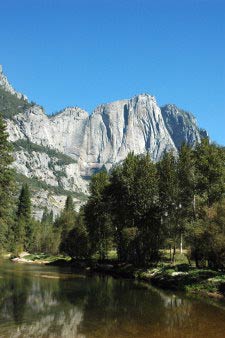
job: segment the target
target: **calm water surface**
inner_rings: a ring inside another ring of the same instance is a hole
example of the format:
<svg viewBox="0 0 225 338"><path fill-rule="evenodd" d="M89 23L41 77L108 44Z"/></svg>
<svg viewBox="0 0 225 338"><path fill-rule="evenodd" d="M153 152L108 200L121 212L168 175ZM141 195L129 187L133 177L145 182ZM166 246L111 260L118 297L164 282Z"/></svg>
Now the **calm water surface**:
<svg viewBox="0 0 225 338"><path fill-rule="evenodd" d="M179 338L188 337L225 337L225 309L222 305L216 306L200 300L194 300L179 294L167 293L144 284L126 280L114 279L110 277L92 276L87 276L58 268L32 265L22 265L0 261L0 338L24 337L31 338L35 337L92 338L96 337L105 338L121 338L132 337L141 338L152 337L169 338L174 337Z"/></svg>

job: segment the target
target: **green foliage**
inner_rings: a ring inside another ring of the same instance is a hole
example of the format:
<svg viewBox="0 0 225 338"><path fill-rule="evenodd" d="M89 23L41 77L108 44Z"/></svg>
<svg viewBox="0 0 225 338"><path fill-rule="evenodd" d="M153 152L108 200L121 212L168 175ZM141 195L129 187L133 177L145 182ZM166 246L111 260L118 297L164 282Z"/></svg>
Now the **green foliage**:
<svg viewBox="0 0 225 338"><path fill-rule="evenodd" d="M178 224L179 214L179 208L180 204L179 197L179 182L177 170L177 162L174 155L171 151L170 153L165 153L162 159L157 165L158 172L159 178L159 193L161 221L164 225L165 236L167 237L167 244L169 244L170 249L175 248L177 239L179 232L179 228L180 224ZM175 250L173 250L173 258L174 260Z"/></svg>
<svg viewBox="0 0 225 338"><path fill-rule="evenodd" d="M21 113L22 113L27 109L31 107L32 107L33 103L30 103L22 97L21 99L17 98L17 96L10 93L6 91L2 88L0 88L0 103L1 111L3 118L8 119L12 119L14 115Z"/></svg>
<svg viewBox="0 0 225 338"><path fill-rule="evenodd" d="M45 209L42 218L41 222L35 221L33 235L33 240L29 250L32 252L39 252L47 254L51 253L52 254L58 254L61 237L61 233L58 229L54 227L53 220L53 215L52 211L49 212L46 207Z"/></svg>
<svg viewBox="0 0 225 338"><path fill-rule="evenodd" d="M175 261L177 244L182 249L183 242L189 246L191 257L195 257L196 265L202 264L216 268L220 267L224 268L224 244L225 240L224 233L225 223L223 211L225 207L219 203L216 207L213 202L221 203L225 191L224 158L224 149L212 144L206 139L193 150L184 144L180 149L179 156L175 157L172 153L166 153L158 164L152 163L148 155L139 155L129 154L122 164L115 167L109 175L103 172L92 177L90 188L90 196L84 209L89 235L90 245L94 253L98 253L101 259L105 258L107 250L106 240L112 239L110 245L116 247L119 259L126 262L131 262L139 265L151 263L157 261L160 256L160 249L166 247L170 248L170 259ZM216 208L215 217L210 218L211 206Z"/></svg>
<svg viewBox="0 0 225 338"><path fill-rule="evenodd" d="M8 135L6 131L6 127L0 115L0 249L9 249L10 245L11 231L13 224L13 211L14 197L15 187L14 172L10 166L13 161L13 157L11 156L12 148L8 140Z"/></svg>
<svg viewBox="0 0 225 338"><path fill-rule="evenodd" d="M109 215L107 211L107 203L104 194L104 192L109 183L109 177L106 171L101 171L92 177L90 185L90 192L91 194L85 207L85 218L87 226L90 241L91 249L91 253L98 253L101 260L107 258L107 255L110 248L112 237L112 231L110 219Z"/></svg>
<svg viewBox="0 0 225 338"><path fill-rule="evenodd" d="M18 201L18 207L16 215L16 220L14 228L15 243L17 243L15 245L25 249L28 250L30 246L32 241L33 231L33 221L31 215L31 204L30 193L29 188L27 184L24 184L21 189L21 190Z"/></svg>
<svg viewBox="0 0 225 338"><path fill-rule="evenodd" d="M71 195L69 195L66 200L65 207L65 211L68 212L73 212L74 210L74 203Z"/></svg>
<svg viewBox="0 0 225 338"><path fill-rule="evenodd" d="M84 221L84 217L82 212L80 212L75 221L75 225L68 233L65 237L63 242L61 244L61 250L72 258L75 259L81 259L88 258L89 256L89 245L88 234L86 226Z"/></svg>
<svg viewBox="0 0 225 338"><path fill-rule="evenodd" d="M68 237L68 233L73 229L76 221L77 215L77 214L74 209L74 204L71 195L69 195L66 200L64 209L63 210L59 216L55 221L54 223L54 227L60 234L60 241L59 248L60 252L64 252L65 246L65 241L66 241Z"/></svg>
<svg viewBox="0 0 225 338"><path fill-rule="evenodd" d="M179 187L178 198L179 202L182 207L181 213L183 219L189 218L190 219L194 217L194 200L196 192L196 185L197 181L196 176L194 151L187 145L183 144L179 151L179 155L177 165L177 174Z"/></svg>
<svg viewBox="0 0 225 338"><path fill-rule="evenodd" d="M159 198L158 193L158 180L156 167L151 161L149 155L134 155L131 152L121 166L113 170L110 181L109 195L111 202L111 213L113 221L116 227L116 236L118 255L121 260L127 260L127 253L124 248L124 241L127 241L128 234L132 235L130 244L135 242L135 259L136 263L143 263L149 260L157 259L159 244L160 225L158 211ZM133 228L133 231L124 231L124 229ZM136 231L136 238L133 237Z"/></svg>
<svg viewBox="0 0 225 338"><path fill-rule="evenodd" d="M204 206L206 207L201 208L201 214L197 220L190 225L190 230L188 236L189 242L191 246L192 250L192 258L194 258L197 266L208 266L216 269L220 268L225 269L225 200L223 200L214 204L210 207Z"/></svg>
<svg viewBox="0 0 225 338"><path fill-rule="evenodd" d="M69 256L74 259L82 259L94 256L103 260L107 258L110 251L117 250L118 260L136 265L148 265L159 261L162 249L169 248L170 256L173 248L173 262L177 256L176 251L177 245L183 241L188 248L188 258L195 260L196 266L225 269L225 201L224 197L225 189L225 150L205 139L194 150L183 144L179 152L179 156L175 157L172 153L166 153L158 164L153 163L148 155L135 155L131 152L121 165L115 166L109 174L103 169L91 177L90 194L86 204L77 215L74 209L73 197L77 194L65 192L61 187L52 187L34 177L28 178L20 174L15 175L22 186L18 202L18 208L14 223L12 206L14 189L14 173L10 166L12 162L11 147L7 140L4 124L0 118L0 242L0 246L5 249L11 247L16 254L25 249L33 252L52 253L56 254L60 252ZM53 213L45 208L41 222L34 220L31 215L31 203L28 183L32 192L42 188L56 194L68 194L64 209L57 219L53 222ZM54 170L56 164L66 165L75 162L71 158L56 151L21 139L14 144L14 150L25 149L29 152L35 151L47 153L51 159L49 166ZM174 271L167 270L163 272L171 281L179 284L186 285L194 278L194 272L185 277L185 272L175 279ZM57 176L60 182L60 176L64 174L60 171Z"/></svg>
<svg viewBox="0 0 225 338"><path fill-rule="evenodd" d="M26 224L23 218L21 218L15 220L13 228L13 232L14 236L12 246L12 252L17 256L24 250L26 238Z"/></svg>
<svg viewBox="0 0 225 338"><path fill-rule="evenodd" d="M17 215L18 219L24 219L25 222L29 222L31 217L31 206L30 193L29 188L27 184L23 185L20 193L18 206Z"/></svg>
<svg viewBox="0 0 225 338"><path fill-rule="evenodd" d="M225 152L223 148L221 148L214 144L210 144L209 139L206 138L202 140L201 144L197 145L195 152L195 165L196 169L197 189L197 193L203 198L204 198L209 207L211 205L215 202L219 201L225 192Z"/></svg>

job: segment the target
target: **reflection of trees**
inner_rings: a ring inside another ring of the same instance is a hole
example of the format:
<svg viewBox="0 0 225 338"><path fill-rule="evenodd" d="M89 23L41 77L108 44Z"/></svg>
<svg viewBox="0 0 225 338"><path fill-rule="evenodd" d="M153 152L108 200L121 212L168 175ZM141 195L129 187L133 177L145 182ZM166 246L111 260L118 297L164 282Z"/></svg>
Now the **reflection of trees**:
<svg viewBox="0 0 225 338"><path fill-rule="evenodd" d="M140 338L153 337L198 337L202 336L211 337L215 336L224 337L225 328L224 311L213 307L205 303L186 299L182 296L171 294L142 283L102 276L83 277L74 275L64 279L55 279L41 278L41 275L34 273L27 274L26 269L17 276L11 273L0 279L0 337L27 337L32 338L37 337L90 338L97 337L113 338L136 337ZM54 276L63 276L54 271Z"/></svg>
<svg viewBox="0 0 225 338"><path fill-rule="evenodd" d="M216 333L214 324L214 335L212 328L212 321L208 318L214 315L214 308L209 306L210 314L203 318L207 304L186 299L182 296L171 294L141 283L137 283L127 280L116 280L110 277L98 276L85 279L82 283L74 281L76 285L74 296L72 302L75 303L75 299L80 300L79 295L83 295L83 319L80 325L80 332L87 337L138 337L178 337L183 338L188 336L199 337L206 336L211 336L206 333L211 332L213 337ZM225 331L224 312L222 312L223 316L217 324L220 328L221 332ZM224 334L219 334L218 337L224 337ZM69 300L70 296L67 294Z"/></svg>
<svg viewBox="0 0 225 338"><path fill-rule="evenodd" d="M67 298L61 292L64 288L70 290L69 285L65 284L62 289L58 279L53 279L43 278L37 273L30 273L25 266L23 273L22 269L16 273L6 274L5 277L0 279L0 335L2 337L27 337L31 338L42 337L52 337L79 338L84 337L77 333L83 315L81 310L76 306L70 303ZM69 299L73 301L73 297ZM1 323L5 323L4 324L2 327ZM5 325L7 322L8 327Z"/></svg>
<svg viewBox="0 0 225 338"><path fill-rule="evenodd" d="M22 322L24 317L24 313L26 309L26 303L30 286L30 280L24 276L24 277L17 279L11 279L11 281L12 295L11 297L13 306L13 316L14 320L17 324Z"/></svg>
<svg viewBox="0 0 225 338"><path fill-rule="evenodd" d="M6 318L10 316L16 323L22 322L26 308L26 303L29 290L31 285L29 280L24 274L19 278L13 278L13 275L5 278L0 279L0 317Z"/></svg>
<svg viewBox="0 0 225 338"><path fill-rule="evenodd" d="M96 336L112 337L117 336L122 332L132 333L137 336L146 325L150 326L154 323L161 323L163 320L165 309L163 299L156 293L151 293L148 289L140 288L131 281L123 280L116 280L106 277L96 277L88 281L88 296L84 311L84 317L81 326L81 332L88 336L91 332L95 332Z"/></svg>
<svg viewBox="0 0 225 338"><path fill-rule="evenodd" d="M59 310L36 319L35 321L26 323L22 323L16 326L11 326L10 329L4 331L4 327L1 331L1 337L20 338L24 337L25 338L49 337L78 338L84 338L86 337L78 333L78 328L80 323L82 319L82 313L75 307L72 308Z"/></svg>

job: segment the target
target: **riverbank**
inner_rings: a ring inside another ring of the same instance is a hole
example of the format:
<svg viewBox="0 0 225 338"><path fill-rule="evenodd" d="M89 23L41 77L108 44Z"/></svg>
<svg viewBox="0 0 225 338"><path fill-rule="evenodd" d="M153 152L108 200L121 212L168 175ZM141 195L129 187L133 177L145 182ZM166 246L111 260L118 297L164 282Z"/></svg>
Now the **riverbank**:
<svg viewBox="0 0 225 338"><path fill-rule="evenodd" d="M24 252L20 257L13 258L12 261L16 263L41 264L51 265L65 267L69 267L78 270L82 270L88 273L96 273L110 275L117 278L122 278L135 279L150 283L155 286L167 290L180 291L201 296L205 296L219 300L225 301L225 273L208 269L199 269L192 267L187 264L168 265L164 265L148 268L139 268L131 264L119 263L112 260L109 260L104 263L100 263L96 260L72 260L68 257L60 256L53 256L41 254L37 255L32 255Z"/></svg>
<svg viewBox="0 0 225 338"><path fill-rule="evenodd" d="M66 264L70 259L69 257L65 257L61 255L55 256L56 255L40 254L31 254L28 252L21 252L17 257L13 257L9 254L5 255L6 256L2 258L7 258L11 259L12 262L16 263L35 264L49 264L55 261L58 262L62 259Z"/></svg>
<svg viewBox="0 0 225 338"><path fill-rule="evenodd" d="M208 269L199 269L192 267L187 264L183 264L160 266L149 268L140 268L136 267L131 264L121 263L110 261L105 263L101 263L94 261L74 261L66 262L62 260L57 261L53 261L50 265L70 266L76 269L84 269L85 271L103 274L110 275L116 278L124 278L140 280L151 284L162 289L176 291L183 291L187 293L212 298L219 300L225 301L225 273Z"/></svg>
<svg viewBox="0 0 225 338"><path fill-rule="evenodd" d="M174 266L168 266L143 269L139 269L128 264L114 266L100 265L93 269L100 273L105 273L119 277L132 278L144 281L152 284L153 285L167 290L182 291L189 293L201 295L225 301L225 275L224 273L208 269L199 269L191 267L186 264L182 264Z"/></svg>

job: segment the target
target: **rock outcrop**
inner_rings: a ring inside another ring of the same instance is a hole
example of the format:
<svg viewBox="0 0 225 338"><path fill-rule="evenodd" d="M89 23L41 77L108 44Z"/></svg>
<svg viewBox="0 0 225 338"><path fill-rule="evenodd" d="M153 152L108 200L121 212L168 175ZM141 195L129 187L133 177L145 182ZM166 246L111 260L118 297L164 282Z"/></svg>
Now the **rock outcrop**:
<svg viewBox="0 0 225 338"><path fill-rule="evenodd" d="M186 143L190 145L193 145L201 141L201 137L206 137L208 133L204 130L200 130L197 124L195 117L190 113L178 108L175 104L169 104L162 107L161 108L162 115L167 129L171 137L172 138L177 149L179 149L182 143Z"/></svg>
<svg viewBox="0 0 225 338"><path fill-rule="evenodd" d="M28 100L28 98L24 95L19 92L16 91L9 82L7 78L4 74L3 72L2 65L0 65L0 87L4 89L6 91L10 93L20 99Z"/></svg>

